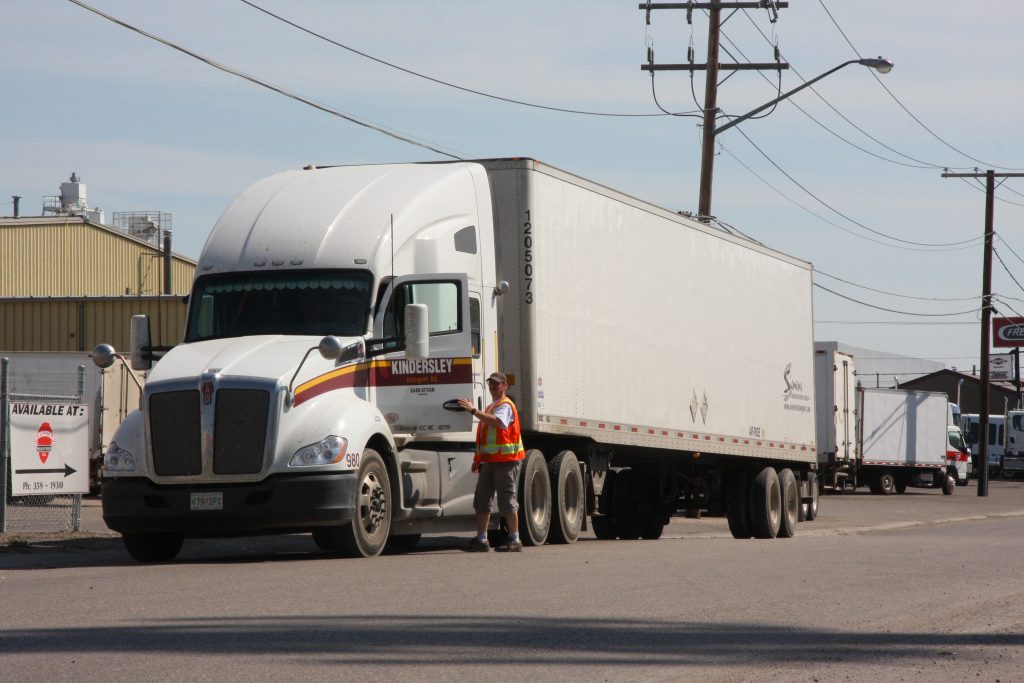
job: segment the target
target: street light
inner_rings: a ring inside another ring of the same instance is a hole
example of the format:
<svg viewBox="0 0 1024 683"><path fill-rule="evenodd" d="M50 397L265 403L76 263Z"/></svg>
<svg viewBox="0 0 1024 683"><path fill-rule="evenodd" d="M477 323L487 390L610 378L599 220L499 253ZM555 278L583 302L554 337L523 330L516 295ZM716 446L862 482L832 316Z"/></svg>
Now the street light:
<svg viewBox="0 0 1024 683"><path fill-rule="evenodd" d="M714 138L722 132L764 111L837 71L851 64L857 64L872 68L884 75L893 69L894 63L882 57L847 61L785 93L761 106L718 127L713 127L714 116L715 112L710 112L710 116L705 116L704 139L702 158L698 215L701 220L710 219L714 149Z"/></svg>

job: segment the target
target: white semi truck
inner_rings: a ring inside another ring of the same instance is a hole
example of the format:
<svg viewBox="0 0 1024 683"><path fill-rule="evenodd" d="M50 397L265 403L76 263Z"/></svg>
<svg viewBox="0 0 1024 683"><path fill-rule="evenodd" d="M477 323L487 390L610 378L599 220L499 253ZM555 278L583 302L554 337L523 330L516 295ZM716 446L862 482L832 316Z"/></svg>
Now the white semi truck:
<svg viewBox="0 0 1024 683"><path fill-rule="evenodd" d="M272 175L249 188L221 215L199 258L184 339L151 369L139 411L127 416L106 454L102 512L109 527L122 533L129 553L140 561L172 559L189 536L306 532L328 553L375 556L388 544L411 547L423 533L472 531L474 425L469 413L453 410L463 395L485 407L485 378L496 369L508 374L527 450L520 481L520 523L524 544L573 543L589 519L598 538L657 538L674 513L725 515L736 538L791 536L798 519L816 516L811 273L810 264L530 159L309 168ZM118 354L105 344L94 353L97 363L112 363Z"/></svg>

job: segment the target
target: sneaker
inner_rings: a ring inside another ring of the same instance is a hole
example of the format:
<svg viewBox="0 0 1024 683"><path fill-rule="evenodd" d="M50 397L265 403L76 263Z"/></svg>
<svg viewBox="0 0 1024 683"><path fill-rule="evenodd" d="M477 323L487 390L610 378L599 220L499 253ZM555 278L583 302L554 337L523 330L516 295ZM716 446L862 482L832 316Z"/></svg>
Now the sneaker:
<svg viewBox="0 0 1024 683"><path fill-rule="evenodd" d="M474 537L464 548L465 551L470 552L489 552L491 549L490 545L486 542Z"/></svg>
<svg viewBox="0 0 1024 683"><path fill-rule="evenodd" d="M514 541L510 540L505 543L500 545L494 549L498 552L521 552L523 549L523 543L519 540Z"/></svg>

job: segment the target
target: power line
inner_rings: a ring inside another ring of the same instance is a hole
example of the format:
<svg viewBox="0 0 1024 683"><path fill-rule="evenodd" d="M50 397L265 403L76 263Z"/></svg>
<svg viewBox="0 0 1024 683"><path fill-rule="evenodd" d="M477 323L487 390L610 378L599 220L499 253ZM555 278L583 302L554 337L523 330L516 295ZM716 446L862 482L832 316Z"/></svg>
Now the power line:
<svg viewBox="0 0 1024 683"><path fill-rule="evenodd" d="M78 0L67 0L70 2L98 15L109 21L189 56L221 71L233 75L327 113L401 141L414 145L453 159L460 160L464 158L441 149L433 145L417 140L406 134L397 132L324 105L238 70L215 61L141 29L105 13Z"/></svg>
<svg viewBox="0 0 1024 683"><path fill-rule="evenodd" d="M926 317L943 317L961 315L976 313L979 309L975 309L951 313L923 313L895 310L870 304L836 292L817 283L813 283L813 286L823 290L841 298L870 308L903 315Z"/></svg>
<svg viewBox="0 0 1024 683"><path fill-rule="evenodd" d="M462 86L412 70L376 57L341 43L264 8L248 0L239 0L244 4L294 28L318 39L380 64L428 81L465 92L512 104L551 111L583 115L611 117L658 117L666 115L677 115L663 110L664 114L660 113L617 113L589 111L543 105L509 98Z"/></svg>
<svg viewBox="0 0 1024 683"><path fill-rule="evenodd" d="M885 84L876 74L872 74L876 81L907 114L910 118L942 144L957 153L984 166L988 166L1002 170L1022 170L997 165L982 161L960 150L934 132L907 108L902 102ZM835 19L825 4L823 0L817 0L844 39L856 55L861 58L860 53Z"/></svg>
<svg viewBox="0 0 1024 683"><path fill-rule="evenodd" d="M922 297L896 293L878 289L855 283L851 281L843 279L815 268L814 272L846 284L878 293L885 294L891 296L916 300L927 301L950 302L980 300L980 296L957 298Z"/></svg>
<svg viewBox="0 0 1024 683"><path fill-rule="evenodd" d="M737 131L767 160L780 172L807 194L816 201L839 216L869 232L900 243L922 247L957 247L961 245L974 246L979 241L977 237L962 241L950 243L929 243L917 242L894 237L873 229L847 216L818 197L782 168L755 143L746 134L740 127L736 127Z"/></svg>

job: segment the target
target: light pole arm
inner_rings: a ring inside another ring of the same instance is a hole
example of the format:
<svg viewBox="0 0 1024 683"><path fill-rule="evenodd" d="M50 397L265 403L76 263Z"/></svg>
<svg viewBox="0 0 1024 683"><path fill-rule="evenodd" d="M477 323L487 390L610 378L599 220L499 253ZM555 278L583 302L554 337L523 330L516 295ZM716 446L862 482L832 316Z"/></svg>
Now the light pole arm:
<svg viewBox="0 0 1024 683"><path fill-rule="evenodd" d="M774 99L751 111L743 115L733 119L714 130L714 135L717 135L726 130L752 117L786 99L848 65L860 63L863 60L850 60L835 67L810 80Z"/></svg>

